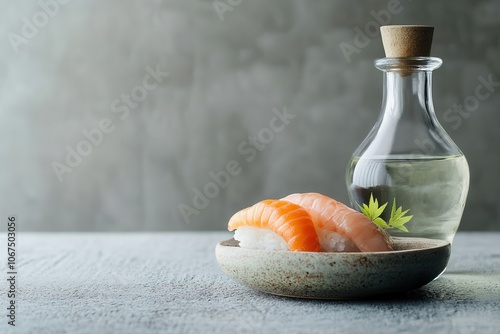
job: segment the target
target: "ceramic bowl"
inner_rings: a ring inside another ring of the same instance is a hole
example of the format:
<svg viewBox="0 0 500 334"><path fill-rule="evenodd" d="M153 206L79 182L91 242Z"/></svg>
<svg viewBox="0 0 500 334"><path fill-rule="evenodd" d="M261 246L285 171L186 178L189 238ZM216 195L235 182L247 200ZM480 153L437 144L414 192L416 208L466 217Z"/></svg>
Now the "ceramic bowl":
<svg viewBox="0 0 500 334"><path fill-rule="evenodd" d="M248 287L267 293L291 297L329 299L353 299L408 291L419 288L437 278L446 268L450 255L451 247L449 242L439 240L416 238L393 238L393 252L326 253L256 250L240 248L237 241L233 239L220 242L216 247L216 258L223 271L234 280Z"/></svg>

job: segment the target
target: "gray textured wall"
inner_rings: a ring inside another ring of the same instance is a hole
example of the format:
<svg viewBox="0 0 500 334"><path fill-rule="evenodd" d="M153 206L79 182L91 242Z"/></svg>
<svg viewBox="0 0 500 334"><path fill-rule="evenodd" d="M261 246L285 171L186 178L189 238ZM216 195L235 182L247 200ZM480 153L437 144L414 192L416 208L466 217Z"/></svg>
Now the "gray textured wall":
<svg viewBox="0 0 500 334"><path fill-rule="evenodd" d="M1 181L0 199L3 215L16 214L25 230L154 230L223 229L233 211L260 200L299 191L319 191L347 202L344 177L347 160L375 122L381 105L382 74L373 67L373 59L384 56L378 32L346 59L339 45L355 45L356 27L363 31L377 25L373 12L393 13L381 17L391 24L427 24L436 26L433 55L443 58L445 64L434 74L434 102L440 121L468 157L471 170L471 187L461 229L499 230L499 155L500 87L494 85L488 98L473 99L481 77L500 83L500 1L351 1L261 0L225 1L216 8L211 1L72 1L54 7L52 0L41 0L52 4L44 9L36 1L3 3L0 12L0 123ZM189 225L180 215L179 204L193 205L194 188L202 190L211 179L209 174L229 167L233 173L228 185L209 201L208 206L191 215ZM296 117L273 133L266 131L275 113L285 110ZM253 158L248 137L260 134L269 141ZM462 115L450 107L478 101ZM71 150L88 155L66 161ZM85 130L92 134L94 143L86 143Z"/></svg>

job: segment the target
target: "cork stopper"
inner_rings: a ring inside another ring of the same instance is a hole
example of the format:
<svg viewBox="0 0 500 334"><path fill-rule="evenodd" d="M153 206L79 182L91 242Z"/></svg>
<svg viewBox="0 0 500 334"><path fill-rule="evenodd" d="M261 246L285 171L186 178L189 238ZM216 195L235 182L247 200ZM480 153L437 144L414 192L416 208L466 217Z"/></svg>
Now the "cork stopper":
<svg viewBox="0 0 500 334"><path fill-rule="evenodd" d="M432 42L434 27L419 25L389 25L387 26L381 26L381 35L386 57L430 57L430 53Z"/></svg>

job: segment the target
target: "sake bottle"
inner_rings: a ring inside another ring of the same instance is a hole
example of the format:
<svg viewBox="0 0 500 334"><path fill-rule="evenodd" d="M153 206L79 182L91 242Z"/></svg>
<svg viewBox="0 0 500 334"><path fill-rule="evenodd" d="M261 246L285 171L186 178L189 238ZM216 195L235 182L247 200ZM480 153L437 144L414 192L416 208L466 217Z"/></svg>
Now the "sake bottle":
<svg viewBox="0 0 500 334"><path fill-rule="evenodd" d="M374 222L393 236L439 239L451 242L459 226L466 200L469 186L469 169L465 156L439 123L434 110L432 94L432 72L441 66L443 60L430 56L434 28L427 26L382 26L381 31L386 57L375 60L375 67L383 72L383 101L380 115L374 126L362 143L354 152L347 168L346 177L348 191L352 206L361 211L371 208ZM385 205L384 210L372 211L376 208L380 209Z"/></svg>

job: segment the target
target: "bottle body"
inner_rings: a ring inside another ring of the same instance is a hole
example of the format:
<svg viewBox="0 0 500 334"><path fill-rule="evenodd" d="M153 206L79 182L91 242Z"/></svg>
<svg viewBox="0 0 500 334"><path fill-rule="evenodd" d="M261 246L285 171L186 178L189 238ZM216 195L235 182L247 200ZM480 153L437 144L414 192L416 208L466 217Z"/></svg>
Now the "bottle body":
<svg viewBox="0 0 500 334"><path fill-rule="evenodd" d="M387 231L390 235L402 237L419 237L452 241L460 223L467 196L469 184L469 168L465 157L438 122L433 109L431 90L431 71L441 64L441 59L426 57L405 59L389 58L377 60L376 66L384 72L384 96L381 115L371 132L354 153L349 163L346 174L347 187L352 206L359 210L363 204L368 204L371 196L381 205L387 203L387 207L380 216L386 223L391 220L392 206L396 201L396 209L400 207L413 217L404 224L405 229L391 228Z"/></svg>
<svg viewBox="0 0 500 334"><path fill-rule="evenodd" d="M368 157L364 156L352 158L348 170L349 195L352 205L356 206L361 203L368 203L371 195L381 203L389 203L389 208L395 198L398 206L409 210L408 214L412 214L412 218L405 226L409 232L393 229L388 232L392 235L402 237L408 236L447 240L451 242L458 228L465 205L469 183L469 172L467 162L463 154L446 157L414 157L410 155L397 157ZM391 210L386 209L380 217L389 222Z"/></svg>

